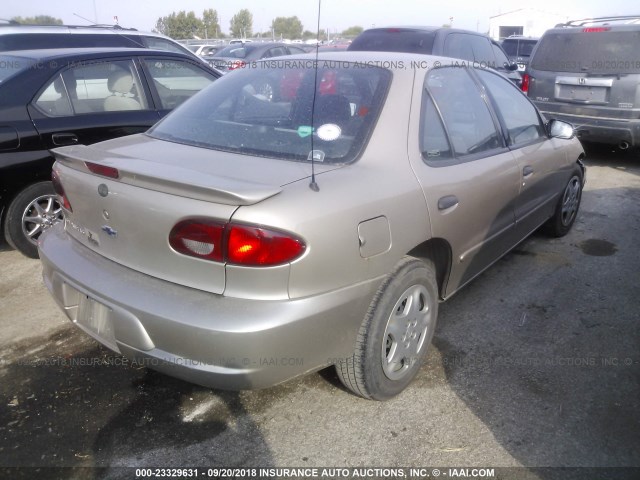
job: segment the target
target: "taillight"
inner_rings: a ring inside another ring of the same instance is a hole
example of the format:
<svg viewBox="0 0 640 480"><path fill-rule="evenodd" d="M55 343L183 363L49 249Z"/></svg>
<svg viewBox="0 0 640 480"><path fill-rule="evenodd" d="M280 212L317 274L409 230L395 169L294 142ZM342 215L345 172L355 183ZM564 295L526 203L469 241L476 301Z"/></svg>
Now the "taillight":
<svg viewBox="0 0 640 480"><path fill-rule="evenodd" d="M169 242L172 248L178 252L186 255L207 260L221 262L223 261L223 251L222 244L225 225L214 221L195 219L180 222L174 226L169 235Z"/></svg>
<svg viewBox="0 0 640 480"><path fill-rule="evenodd" d="M92 173L103 176L116 179L119 178L119 172L117 168L102 165L90 162L84 162L87 167Z"/></svg>
<svg viewBox="0 0 640 480"><path fill-rule="evenodd" d="M529 74L525 73L524 72L522 79L521 90L526 94L528 94L530 83L531 78Z"/></svg>
<svg viewBox="0 0 640 480"><path fill-rule="evenodd" d="M272 266L287 263L299 257L305 251L305 244L299 239L289 234L260 227L231 224L228 227L227 261L233 264L251 266Z"/></svg>
<svg viewBox="0 0 640 480"><path fill-rule="evenodd" d="M585 33L590 33L605 32L610 30L610 28L608 27L588 27L581 30Z"/></svg>
<svg viewBox="0 0 640 480"><path fill-rule="evenodd" d="M255 226L239 224L225 224L206 219L190 219L177 223L171 231L169 237L169 243L174 250L182 254L211 261L224 262L235 265L261 267L281 265L292 261L302 255L306 247L303 241L292 235L282 231Z"/></svg>
<svg viewBox="0 0 640 480"><path fill-rule="evenodd" d="M58 174L56 170L52 170L52 176L51 178L53 186L54 191L59 198L61 204L63 208L72 213L72 208L68 199L66 196L64 189L62 185Z"/></svg>

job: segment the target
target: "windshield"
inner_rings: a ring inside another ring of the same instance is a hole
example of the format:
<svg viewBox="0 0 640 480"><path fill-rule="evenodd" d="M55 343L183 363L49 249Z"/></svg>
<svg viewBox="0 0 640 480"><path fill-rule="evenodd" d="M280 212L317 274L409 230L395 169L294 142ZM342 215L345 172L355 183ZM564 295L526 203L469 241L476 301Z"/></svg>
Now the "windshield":
<svg viewBox="0 0 640 480"><path fill-rule="evenodd" d="M33 66L37 66L40 61L36 59L23 57L4 55L0 55L0 83L1 83L21 71Z"/></svg>
<svg viewBox="0 0 640 480"><path fill-rule="evenodd" d="M312 60L271 60L257 63L255 67L240 69L218 80L208 88L193 97L149 131L150 136L160 139L218 150L289 160L309 161L313 150L314 161L340 163L353 161L366 143L384 101L392 73L379 67L361 68L349 68L349 63L317 61L317 75Z"/></svg>
<svg viewBox="0 0 640 480"><path fill-rule="evenodd" d="M220 57L231 57L240 59L244 59L250 52L256 48L256 46L244 44L234 44L226 47L216 52L213 56Z"/></svg>
<svg viewBox="0 0 640 480"><path fill-rule="evenodd" d="M507 39L503 41L502 46L505 51L508 55L513 57L517 56L524 57L529 57L533 49L537 43L537 40L511 39Z"/></svg>
<svg viewBox="0 0 640 480"><path fill-rule="evenodd" d="M640 31L576 31L571 29L566 32L560 32L545 34L541 40L535 55L532 60L531 68L544 71L565 72L585 72L607 74L630 73L640 73L640 59L637 54L640 49Z"/></svg>

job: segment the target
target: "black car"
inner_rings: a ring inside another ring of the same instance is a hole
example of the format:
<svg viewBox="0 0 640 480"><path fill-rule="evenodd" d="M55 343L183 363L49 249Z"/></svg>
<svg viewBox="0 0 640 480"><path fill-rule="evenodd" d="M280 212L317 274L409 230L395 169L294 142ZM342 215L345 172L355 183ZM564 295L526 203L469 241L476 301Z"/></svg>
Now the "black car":
<svg viewBox="0 0 640 480"><path fill-rule="evenodd" d="M113 49L38 50L0 53L0 139L0 221L6 242L27 256L37 258L37 240L41 233L62 216L50 179L53 158L48 150L63 145L88 144L145 131L171 110L221 75L190 55L157 50Z"/></svg>
<svg viewBox="0 0 640 480"><path fill-rule="evenodd" d="M259 43L257 42L249 42L245 43L235 43L229 45L223 49L218 51L212 56L205 57L209 62L211 66L225 73L236 68L241 68L246 64L260 59L306 53L302 48L289 44L274 42Z"/></svg>
<svg viewBox="0 0 640 480"><path fill-rule="evenodd" d="M375 28L366 30L354 39L347 50L352 51L377 51L418 53L455 58L470 62L481 67L486 66L494 69L505 75L520 87L522 76L517 71L517 64L510 61L501 46L487 36L473 31L443 27L397 27Z"/></svg>

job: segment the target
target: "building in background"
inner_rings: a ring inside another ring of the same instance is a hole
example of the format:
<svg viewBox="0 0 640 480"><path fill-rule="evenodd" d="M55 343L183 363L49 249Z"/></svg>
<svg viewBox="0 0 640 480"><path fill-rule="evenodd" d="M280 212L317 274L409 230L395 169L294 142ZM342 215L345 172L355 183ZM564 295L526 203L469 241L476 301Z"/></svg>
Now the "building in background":
<svg viewBox="0 0 640 480"><path fill-rule="evenodd" d="M547 29L552 28L559 23L563 23L569 20L568 15L543 11L535 8L522 8L490 17L489 24L489 34L491 38L499 41L512 35L519 35L527 37L540 37Z"/></svg>

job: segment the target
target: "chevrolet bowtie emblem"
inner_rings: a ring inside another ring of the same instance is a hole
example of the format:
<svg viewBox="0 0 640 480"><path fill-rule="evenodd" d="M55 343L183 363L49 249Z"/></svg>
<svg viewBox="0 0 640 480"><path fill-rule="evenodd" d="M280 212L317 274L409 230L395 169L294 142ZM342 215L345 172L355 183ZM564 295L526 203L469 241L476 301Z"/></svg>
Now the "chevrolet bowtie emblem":
<svg viewBox="0 0 640 480"><path fill-rule="evenodd" d="M111 227L107 225L105 225L101 227L102 231L104 231L108 235L112 237L116 237L117 235L117 231Z"/></svg>

